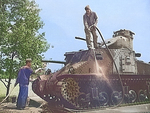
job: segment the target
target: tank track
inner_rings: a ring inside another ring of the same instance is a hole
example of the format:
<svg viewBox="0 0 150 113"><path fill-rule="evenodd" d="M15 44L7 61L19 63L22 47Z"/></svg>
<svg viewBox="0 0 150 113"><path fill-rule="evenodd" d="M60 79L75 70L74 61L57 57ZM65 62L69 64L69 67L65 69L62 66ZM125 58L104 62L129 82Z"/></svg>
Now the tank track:
<svg viewBox="0 0 150 113"><path fill-rule="evenodd" d="M147 77L144 78L146 79L138 79L141 77L135 76L138 78L134 79L133 80L134 75L133 77L122 76L122 80L124 85L123 88L120 84L120 80L115 77L109 78L107 79L103 77L99 78L94 77L90 75L86 75L82 76L83 75L80 75L76 76L63 77L57 81L57 85L54 92L48 92L49 87L44 87L48 90L46 92L41 94L41 98L42 98L48 102L50 106L55 107L59 107L73 111L75 110L79 111L99 109L109 108L118 106L123 105L134 105L139 103L143 103L147 101L148 101L146 94L148 95L148 93L145 89L144 87L139 88L135 90L135 85L136 87L139 83L144 84L147 79ZM50 84L50 81L45 84ZM44 82L40 81L44 84L46 83L43 81ZM148 84L148 88L149 86L148 82L146 82ZM130 86L130 90L129 88L128 86ZM127 88L128 90L125 89ZM124 93L123 91L124 88Z"/></svg>
<svg viewBox="0 0 150 113"><path fill-rule="evenodd" d="M60 81L62 85L61 88L61 93L63 100L65 100L73 106L74 106L75 109L94 109L98 107L105 107L113 105L117 105L121 102L123 98L122 89L121 87L114 91L113 87L109 83L109 82L103 79L98 79L98 80L95 78L87 79L83 78L79 77L81 78L64 78L64 79ZM70 107L63 105L68 108Z"/></svg>

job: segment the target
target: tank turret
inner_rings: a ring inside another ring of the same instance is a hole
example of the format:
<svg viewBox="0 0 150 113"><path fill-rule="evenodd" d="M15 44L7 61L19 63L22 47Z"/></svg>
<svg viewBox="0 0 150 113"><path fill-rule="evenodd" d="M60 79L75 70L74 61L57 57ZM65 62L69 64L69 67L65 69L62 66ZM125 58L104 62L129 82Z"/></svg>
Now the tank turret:
<svg viewBox="0 0 150 113"><path fill-rule="evenodd" d="M113 37L113 38L107 40L106 43L109 48L112 49L127 48L131 50L133 50L133 35L136 35L134 33L128 30L124 30L126 29L122 30L121 30L114 32Z"/></svg>

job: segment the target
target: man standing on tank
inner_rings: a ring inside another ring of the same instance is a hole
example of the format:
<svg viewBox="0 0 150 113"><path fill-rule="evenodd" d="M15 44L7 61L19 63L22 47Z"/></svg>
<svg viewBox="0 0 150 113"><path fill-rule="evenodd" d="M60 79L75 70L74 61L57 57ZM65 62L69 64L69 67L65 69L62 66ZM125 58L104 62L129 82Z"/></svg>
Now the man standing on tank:
<svg viewBox="0 0 150 113"><path fill-rule="evenodd" d="M19 93L17 101L17 105L16 106L18 107L16 108L21 110L25 108L28 95L28 88L30 75L34 73L32 69L31 68L31 61L33 60L29 59L26 59L26 65L20 68L20 69L18 73L18 78L17 76L16 82L14 86L16 86L19 82L19 88L20 86ZM36 73L43 68L40 68L36 70L35 73Z"/></svg>
<svg viewBox="0 0 150 113"><path fill-rule="evenodd" d="M98 18L95 12L91 11L90 7L89 6L88 4L85 8L86 13L84 14L83 19L85 30L84 28L86 36L86 41L88 49L92 49L91 38L91 33L93 37L94 48L97 49L98 48L97 45L97 37L98 37L96 33L96 28L94 27L96 27L98 22Z"/></svg>

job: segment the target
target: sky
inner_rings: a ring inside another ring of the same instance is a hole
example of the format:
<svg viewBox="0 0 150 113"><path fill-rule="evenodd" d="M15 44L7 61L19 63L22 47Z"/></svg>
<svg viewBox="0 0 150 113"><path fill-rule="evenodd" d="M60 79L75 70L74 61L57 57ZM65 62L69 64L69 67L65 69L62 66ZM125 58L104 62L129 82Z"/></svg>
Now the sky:
<svg viewBox="0 0 150 113"><path fill-rule="evenodd" d="M75 39L76 36L85 38L84 28L83 23L83 15L85 14L85 10L84 9L86 5L89 5L92 11L96 12L96 13L98 17L98 25L97 25L103 35L103 36L105 40L111 38L112 38L113 32L121 29L125 29L130 30L135 33L133 43L133 48L136 53L141 53L141 57L137 59L146 62L150 62L150 46L149 48L150 42L150 0L35 0L41 10L40 14L41 20L45 23L44 27L39 31L41 32L45 32L45 37L49 44L50 44L50 48L45 54L44 52L45 58L45 60L53 60L64 61L64 56L65 52L78 51L82 49L86 50L87 49L86 42L84 41L79 40ZM52 69L52 71L59 69L64 65L60 64L57 64L49 63L48 68ZM99 36L97 41L101 41L100 36Z"/></svg>

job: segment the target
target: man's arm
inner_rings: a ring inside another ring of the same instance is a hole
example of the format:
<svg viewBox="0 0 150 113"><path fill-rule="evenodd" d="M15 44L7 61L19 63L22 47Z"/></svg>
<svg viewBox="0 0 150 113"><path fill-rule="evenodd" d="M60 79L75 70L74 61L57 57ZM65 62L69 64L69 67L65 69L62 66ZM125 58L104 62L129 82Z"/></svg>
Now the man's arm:
<svg viewBox="0 0 150 113"><path fill-rule="evenodd" d="M98 17L96 13L94 12L93 11L94 15L95 23L94 22L93 26L97 26L98 21Z"/></svg>
<svg viewBox="0 0 150 113"><path fill-rule="evenodd" d="M43 68L39 68L35 70L35 73L37 73L42 70L45 70Z"/></svg>
<svg viewBox="0 0 150 113"><path fill-rule="evenodd" d="M15 83L14 86L15 87L19 82L20 77L21 73L21 68L18 73L18 75Z"/></svg>
<svg viewBox="0 0 150 113"><path fill-rule="evenodd" d="M87 21L85 14L83 17L83 21L85 29L89 29L89 27Z"/></svg>
<svg viewBox="0 0 150 113"><path fill-rule="evenodd" d="M41 70L45 70L43 68L39 68L34 71L32 69L32 74L35 74L41 71ZM33 82L33 79L31 74L29 81L29 82Z"/></svg>
<svg viewBox="0 0 150 113"><path fill-rule="evenodd" d="M92 24L89 28L91 29L92 27L96 27L98 22L98 18L96 13L95 12L91 12L93 13L93 18L95 22L94 21L93 26Z"/></svg>

